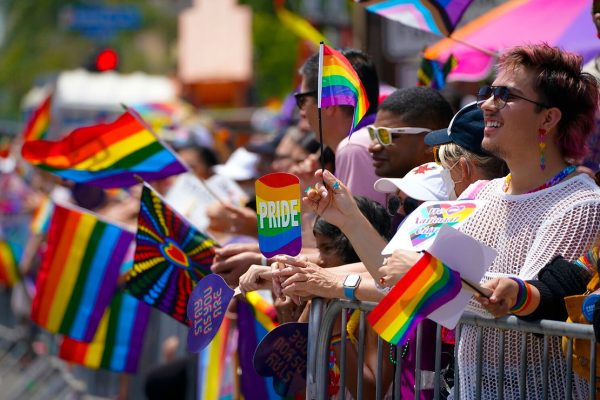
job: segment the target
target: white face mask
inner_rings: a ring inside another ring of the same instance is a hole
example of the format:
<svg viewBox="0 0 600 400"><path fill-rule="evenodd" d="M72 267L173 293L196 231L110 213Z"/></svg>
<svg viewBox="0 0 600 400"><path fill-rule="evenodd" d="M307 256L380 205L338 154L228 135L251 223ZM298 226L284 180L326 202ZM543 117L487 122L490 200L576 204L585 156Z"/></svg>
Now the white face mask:
<svg viewBox="0 0 600 400"><path fill-rule="evenodd" d="M439 172L445 185L449 200L456 200L457 196L455 190L455 183L452 178L449 170L445 168L443 168L443 170Z"/></svg>

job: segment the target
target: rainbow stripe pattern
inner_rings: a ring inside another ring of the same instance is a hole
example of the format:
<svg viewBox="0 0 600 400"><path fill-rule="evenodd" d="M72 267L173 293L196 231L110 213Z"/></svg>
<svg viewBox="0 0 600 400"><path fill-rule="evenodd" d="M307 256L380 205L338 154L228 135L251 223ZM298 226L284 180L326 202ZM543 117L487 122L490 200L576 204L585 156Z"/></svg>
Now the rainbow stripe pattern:
<svg viewBox="0 0 600 400"><path fill-rule="evenodd" d="M23 132L23 138L24 142L42 139L47 136L50 124L51 104L51 95L49 95L31 115L26 124L25 129Z"/></svg>
<svg viewBox="0 0 600 400"><path fill-rule="evenodd" d="M59 357L67 361L82 365L94 369L105 369L115 372L136 373L137 371L143 343L143 339L146 331L151 310L149 306L124 292L117 292L113 297L111 302L104 314L92 341L89 343L78 341L68 337L64 336L59 351Z"/></svg>
<svg viewBox="0 0 600 400"><path fill-rule="evenodd" d="M467 7L471 4L473 0L380 0L378 1L370 2L366 9L369 11L411 27L421 30L444 36L450 35L454 30L460 21Z"/></svg>
<svg viewBox="0 0 600 400"><path fill-rule="evenodd" d="M14 252L9 243L3 240L0 240L0 285L10 288L11 287L20 280L20 274L18 270L17 261Z"/></svg>
<svg viewBox="0 0 600 400"><path fill-rule="evenodd" d="M127 289L132 295L183 323L190 324L186 314L188 300L196 283L206 275L211 273L210 269L217 245L214 240L196 229L162 200L148 185L144 184L141 201L136 238L136 248L133 267L127 276Z"/></svg>
<svg viewBox="0 0 600 400"><path fill-rule="evenodd" d="M462 285L460 275L427 252L417 262L381 301L366 318L376 332L385 340L393 344L404 344L411 333L421 321L434 311L458 295Z"/></svg>
<svg viewBox="0 0 600 400"><path fill-rule="evenodd" d="M68 208L57 204L48 230L47 247L39 272L36 284L36 294L32 303L31 320L51 332L65 334L75 339L88 342L92 340L105 310L109 304L116 288L120 267L134 238L134 234L109 223L101 221L95 216L85 211Z"/></svg>
<svg viewBox="0 0 600 400"><path fill-rule="evenodd" d="M279 325L276 321L276 311L273 305L268 302L257 292L249 292L246 296L247 302L238 301L238 326L240 333L238 347L240 366L242 371L241 386L241 390L245 400L269 400L281 399L281 396L277 395L273 387L273 377L266 378L261 376L256 373L252 362L256 348L265 335Z"/></svg>
<svg viewBox="0 0 600 400"><path fill-rule="evenodd" d="M298 176L286 173L271 173L263 176L257 180L255 184L257 211L257 218L259 247L263 255L268 258L272 257L278 254L297 255L300 251L302 246L301 231L300 202L300 186Z"/></svg>
<svg viewBox="0 0 600 400"><path fill-rule="evenodd" d="M322 47L320 65L320 73L321 77L319 82L318 103L319 108L324 108L337 105L346 105L355 107L352 128L356 127L369 108L369 101L364 87L357 73L344 55L332 48L323 44Z"/></svg>
<svg viewBox="0 0 600 400"><path fill-rule="evenodd" d="M440 90L444 88L446 83L446 78L453 68L457 65L457 59L452 55L443 64L438 61L428 59L423 57L419 68L417 72L418 81L417 86L423 86L430 87L437 90Z"/></svg>
<svg viewBox="0 0 600 400"><path fill-rule="evenodd" d="M236 355L235 351L237 347L237 333L234 329L228 318L225 318L217 333L209 345L199 353L199 364L197 398L199 400L233 400L235 391L235 379L237 379L237 373L234 359Z"/></svg>
<svg viewBox="0 0 600 400"><path fill-rule="evenodd" d="M151 131L146 128L139 118L131 111L127 111L111 124L101 124L77 129L63 139L55 142L40 140L26 142L22 148L23 158L36 166L73 182L93 185L105 188L127 187L139 183L133 175L137 175L146 180L158 180L187 170L171 150L164 146Z"/></svg>
<svg viewBox="0 0 600 400"><path fill-rule="evenodd" d="M52 215L54 208L54 204L50 197L46 196L38 206L34 213L33 218L31 222L31 232L37 235L46 234L48 231Z"/></svg>

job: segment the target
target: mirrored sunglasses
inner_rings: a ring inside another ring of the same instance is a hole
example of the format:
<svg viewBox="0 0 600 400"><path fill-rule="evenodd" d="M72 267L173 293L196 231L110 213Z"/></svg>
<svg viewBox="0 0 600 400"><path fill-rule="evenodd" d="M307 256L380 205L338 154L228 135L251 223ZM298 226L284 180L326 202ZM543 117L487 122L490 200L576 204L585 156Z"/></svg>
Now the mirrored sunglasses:
<svg viewBox="0 0 600 400"><path fill-rule="evenodd" d="M479 108L486 101L490 98L493 97L494 106L498 109L504 108L506 104L509 100L520 99L534 104L540 107L545 108L550 108L550 106L540 102L535 101L519 95L512 93L508 87L504 86L495 86L483 85L479 90L477 94L477 101Z"/></svg>
<svg viewBox="0 0 600 400"><path fill-rule="evenodd" d="M386 146L391 145L394 137L398 137L404 134L413 134L426 133L431 132L431 129L418 127L386 128L388 127L376 127L372 125L367 126L367 127L371 140L377 140L381 145Z"/></svg>

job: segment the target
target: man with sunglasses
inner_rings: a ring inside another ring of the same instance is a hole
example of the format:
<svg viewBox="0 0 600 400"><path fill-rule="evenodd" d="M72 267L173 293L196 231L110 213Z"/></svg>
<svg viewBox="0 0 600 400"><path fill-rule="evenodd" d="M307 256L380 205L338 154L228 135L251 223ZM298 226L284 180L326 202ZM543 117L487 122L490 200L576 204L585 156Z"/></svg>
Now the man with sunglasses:
<svg viewBox="0 0 600 400"><path fill-rule="evenodd" d="M367 113L352 133L351 130L354 112L354 108L350 106L330 106L321 110L323 139L324 144L335 152L335 175L350 188L355 195L365 196L385 205L385 196L373 189L373 184L377 180L368 148L370 141L368 133L364 127L373 123L378 104L379 90L379 82L375 67L368 55L358 50L350 49L344 49L340 51L348 60L357 73L366 91L369 103ZM302 77L300 91L295 96L301 119L306 119L318 139L319 126L317 106L318 66L318 54L314 54L304 64L299 71ZM311 176L320 167L316 158L311 158L306 162L304 167Z"/></svg>
<svg viewBox="0 0 600 400"><path fill-rule="evenodd" d="M425 87L401 88L388 96L381 104L373 125L367 127L372 142L369 147L375 172L380 177L399 178L404 176L415 167L434 160L431 148L424 143L424 136L429 132L447 127L452 119L453 113L450 105L437 90Z"/></svg>

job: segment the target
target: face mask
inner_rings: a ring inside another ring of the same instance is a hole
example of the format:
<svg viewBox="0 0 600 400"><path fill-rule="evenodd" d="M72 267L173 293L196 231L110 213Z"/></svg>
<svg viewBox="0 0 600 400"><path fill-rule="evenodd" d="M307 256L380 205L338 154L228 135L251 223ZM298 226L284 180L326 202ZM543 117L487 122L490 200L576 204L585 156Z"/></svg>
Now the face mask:
<svg viewBox="0 0 600 400"><path fill-rule="evenodd" d="M449 170L445 168L440 172L442 179L442 180L446 187L446 192L447 190L449 200L456 200L457 196L455 190L455 183L452 178ZM460 181L456 183L460 183L462 181Z"/></svg>

